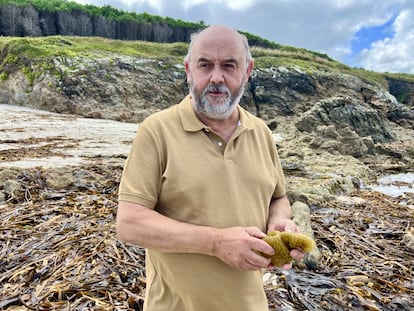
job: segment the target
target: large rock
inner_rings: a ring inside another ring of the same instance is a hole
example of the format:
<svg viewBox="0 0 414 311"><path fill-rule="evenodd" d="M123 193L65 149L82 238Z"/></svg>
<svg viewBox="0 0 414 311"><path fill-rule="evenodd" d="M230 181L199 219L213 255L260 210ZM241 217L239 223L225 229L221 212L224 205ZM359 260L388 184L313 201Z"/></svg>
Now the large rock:
<svg viewBox="0 0 414 311"><path fill-rule="evenodd" d="M388 77L387 78L390 93L394 95L398 98L400 102L407 105L408 106L414 106L414 83L412 82L394 78Z"/></svg>
<svg viewBox="0 0 414 311"><path fill-rule="evenodd" d="M378 111L362 102L349 97L336 97L326 99L318 102L309 110L304 113L296 125L299 130L309 132L316 131L318 127L333 125L338 130L348 128L347 132L352 136L351 132L355 132L359 137L371 137L375 143L391 142L395 138L387 124L387 120L384 119Z"/></svg>

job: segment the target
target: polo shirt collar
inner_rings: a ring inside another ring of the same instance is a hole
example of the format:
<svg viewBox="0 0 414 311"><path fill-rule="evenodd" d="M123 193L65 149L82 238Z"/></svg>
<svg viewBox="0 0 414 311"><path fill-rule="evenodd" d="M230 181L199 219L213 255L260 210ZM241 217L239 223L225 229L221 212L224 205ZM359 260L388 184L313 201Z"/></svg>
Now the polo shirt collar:
<svg viewBox="0 0 414 311"><path fill-rule="evenodd" d="M187 95L178 106L178 109L182 124L185 131L196 132L204 129L205 125L198 119L194 110L191 103L191 95ZM239 126L243 127L247 129L255 129L254 124L250 118L246 110L238 105L237 108L239 111L240 120L239 121Z"/></svg>

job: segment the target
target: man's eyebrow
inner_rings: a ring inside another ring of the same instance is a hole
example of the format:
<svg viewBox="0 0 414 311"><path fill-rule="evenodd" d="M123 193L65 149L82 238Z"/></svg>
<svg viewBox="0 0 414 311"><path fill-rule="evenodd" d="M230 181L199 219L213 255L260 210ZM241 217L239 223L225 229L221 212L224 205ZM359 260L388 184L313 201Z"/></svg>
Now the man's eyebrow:
<svg viewBox="0 0 414 311"><path fill-rule="evenodd" d="M237 59L230 57L232 58L225 59L222 61L220 62L225 63L232 63L237 64L239 63ZM204 57L200 57L198 60L197 58L197 62L211 62L213 61L209 59Z"/></svg>
<svg viewBox="0 0 414 311"><path fill-rule="evenodd" d="M211 60L207 58L203 57L201 57L197 59L197 62L211 62Z"/></svg>
<svg viewBox="0 0 414 311"><path fill-rule="evenodd" d="M227 60L226 58L223 62L227 63L231 63L238 64L238 60L234 58L228 58Z"/></svg>

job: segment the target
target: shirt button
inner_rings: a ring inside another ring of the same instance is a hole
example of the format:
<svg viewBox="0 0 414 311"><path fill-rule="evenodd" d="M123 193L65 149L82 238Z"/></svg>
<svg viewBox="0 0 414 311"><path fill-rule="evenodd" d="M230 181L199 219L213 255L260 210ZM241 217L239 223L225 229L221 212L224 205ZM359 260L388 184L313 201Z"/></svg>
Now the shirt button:
<svg viewBox="0 0 414 311"><path fill-rule="evenodd" d="M223 143L220 141L218 141L217 144L220 148L221 147L223 146Z"/></svg>
<svg viewBox="0 0 414 311"><path fill-rule="evenodd" d="M205 133L206 132L209 132L209 129L208 128L204 128Z"/></svg>

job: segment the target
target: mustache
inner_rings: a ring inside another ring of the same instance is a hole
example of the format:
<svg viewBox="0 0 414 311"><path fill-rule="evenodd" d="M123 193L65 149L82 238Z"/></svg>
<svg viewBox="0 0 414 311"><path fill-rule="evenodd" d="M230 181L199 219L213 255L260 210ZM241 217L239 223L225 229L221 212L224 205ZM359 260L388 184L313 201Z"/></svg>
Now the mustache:
<svg viewBox="0 0 414 311"><path fill-rule="evenodd" d="M203 93L204 96L207 92L223 92L229 94L230 94L230 89L229 91L228 87L222 84L218 85L209 84L204 90Z"/></svg>

